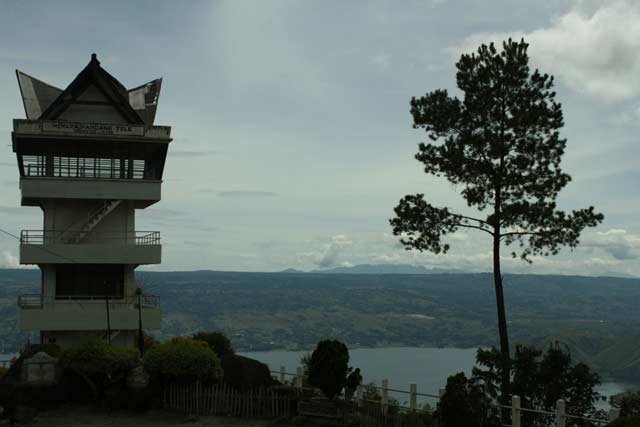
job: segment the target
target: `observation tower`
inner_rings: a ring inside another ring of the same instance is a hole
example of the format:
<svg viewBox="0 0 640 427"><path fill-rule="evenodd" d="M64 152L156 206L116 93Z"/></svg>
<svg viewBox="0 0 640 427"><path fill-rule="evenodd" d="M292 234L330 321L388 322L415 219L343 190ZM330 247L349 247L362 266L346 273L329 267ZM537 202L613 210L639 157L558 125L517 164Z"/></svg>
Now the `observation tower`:
<svg viewBox="0 0 640 427"><path fill-rule="evenodd" d="M20 178L21 206L39 206L43 214L43 228L39 230L22 230L20 238L20 264L37 265L41 271L41 294L18 296L18 324L21 331L39 331L41 343L56 343L64 347L74 343L83 335L99 335L118 345L134 346L140 323L143 329L159 329L161 318L158 298L137 291L134 271L138 265L161 263L160 232L135 230L136 212L160 201L162 178L170 137L171 127L153 125L162 81L158 79L128 90L104 69L94 53L89 63L64 90L52 86L16 70L27 119L13 119L12 146L16 154Z"/></svg>

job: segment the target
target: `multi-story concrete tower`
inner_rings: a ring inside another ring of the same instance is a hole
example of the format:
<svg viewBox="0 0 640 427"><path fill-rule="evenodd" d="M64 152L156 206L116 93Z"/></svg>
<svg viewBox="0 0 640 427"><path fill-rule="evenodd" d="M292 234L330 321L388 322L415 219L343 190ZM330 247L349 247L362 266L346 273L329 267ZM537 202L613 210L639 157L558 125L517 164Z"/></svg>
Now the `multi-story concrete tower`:
<svg viewBox="0 0 640 427"><path fill-rule="evenodd" d="M160 325L159 301L154 296L137 294L134 269L141 264L159 264L161 260L160 234L156 231L138 231L135 227L135 212L159 201L161 197L161 182L170 136L170 127L153 125L161 84L161 78L129 90L102 68L94 53L89 63L65 89L61 90L18 71L17 75L27 119L14 119L12 138L20 175L21 205L41 207L44 217L42 230L22 230L20 246L20 264L37 264L42 272L41 294L19 296L19 328L25 331L39 331L42 343L53 342L65 346L88 334L100 334L121 345L134 346L140 319L144 329L158 329Z"/></svg>

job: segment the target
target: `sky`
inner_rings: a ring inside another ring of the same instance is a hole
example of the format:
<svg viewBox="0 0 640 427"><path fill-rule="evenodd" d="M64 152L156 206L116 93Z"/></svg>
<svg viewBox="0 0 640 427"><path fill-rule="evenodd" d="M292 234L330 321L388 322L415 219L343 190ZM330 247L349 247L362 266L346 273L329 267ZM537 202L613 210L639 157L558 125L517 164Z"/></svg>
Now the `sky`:
<svg viewBox="0 0 640 427"><path fill-rule="evenodd" d="M534 257L532 265L504 256L503 271L515 273L640 276L640 171L637 167L640 151L640 3L631 1L514 0L328 1L108 1L45 2L8 0L0 3L0 150L0 227L13 233L43 227L39 208L20 207L17 165L11 146L12 119L24 117L15 68L63 89L96 53L103 66L129 89L157 77L164 77L156 124L172 126L172 137L164 177L161 203L136 212L137 229L162 231L163 264L146 268L157 270L190 270L277 271L289 268L308 270L363 264L403 263L483 272L491 270L491 245L483 233L460 231L448 238L452 248L445 256L403 250L388 223L400 198L420 191L430 203L472 214L457 189L444 180L428 176L414 158L418 143L428 140L424 131L413 129L408 100L442 87L459 96L455 83L455 64L461 53L474 51L481 43L524 37L528 43L532 66L555 76L557 96L563 107L567 145L562 167L574 179L558 196L559 207L569 210L593 205L606 216L603 224L582 234L580 247L549 257ZM18 267L18 241L0 234L0 267Z"/></svg>

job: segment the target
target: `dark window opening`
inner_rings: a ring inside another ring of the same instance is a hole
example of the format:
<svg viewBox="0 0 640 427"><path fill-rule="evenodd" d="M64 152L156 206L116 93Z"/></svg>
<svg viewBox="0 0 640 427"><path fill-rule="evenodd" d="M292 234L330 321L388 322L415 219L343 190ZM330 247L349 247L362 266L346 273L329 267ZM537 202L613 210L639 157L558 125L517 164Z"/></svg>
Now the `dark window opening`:
<svg viewBox="0 0 640 427"><path fill-rule="evenodd" d="M56 267L56 298L71 297L84 297L107 296L121 298L124 294L124 265L77 264L67 265L62 264Z"/></svg>

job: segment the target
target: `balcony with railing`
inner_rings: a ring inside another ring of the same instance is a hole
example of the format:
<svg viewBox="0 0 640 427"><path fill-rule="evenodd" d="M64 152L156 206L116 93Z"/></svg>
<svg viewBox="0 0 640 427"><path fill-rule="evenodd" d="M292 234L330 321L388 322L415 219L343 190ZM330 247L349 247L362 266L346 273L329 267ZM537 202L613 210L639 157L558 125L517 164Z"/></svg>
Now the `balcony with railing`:
<svg viewBox="0 0 640 427"><path fill-rule="evenodd" d="M92 179L129 179L138 180L145 179L150 180L159 179L156 168L152 166L153 162L141 159L109 158L58 156L30 155L22 155L22 161L25 177L83 178Z"/></svg>
<svg viewBox="0 0 640 427"><path fill-rule="evenodd" d="M137 201L138 207L145 207L160 200L161 192L161 163L155 160L116 158L92 158L65 156L22 155L20 159L22 166L20 184L23 205L33 205L43 198L98 199L117 199Z"/></svg>
<svg viewBox="0 0 640 427"><path fill-rule="evenodd" d="M86 296L78 295L46 296L36 294L18 296L19 326L21 331L39 330L58 331L71 330L138 330L139 315L142 317L142 325L144 329L159 329L161 318L159 297L154 295L110 296L96 295Z"/></svg>
<svg viewBox="0 0 640 427"><path fill-rule="evenodd" d="M103 232L88 232L84 230L66 229L68 230L22 230L20 237L20 263L25 264L45 264L49 263L60 264L70 263L117 264L159 264L161 260L161 244L159 231Z"/></svg>

